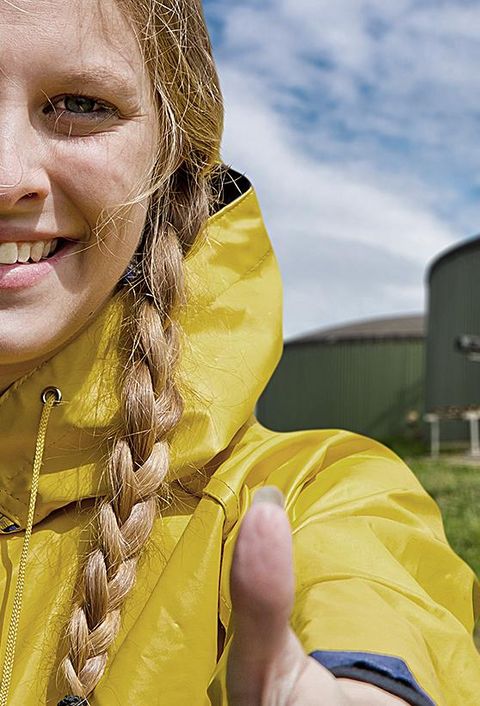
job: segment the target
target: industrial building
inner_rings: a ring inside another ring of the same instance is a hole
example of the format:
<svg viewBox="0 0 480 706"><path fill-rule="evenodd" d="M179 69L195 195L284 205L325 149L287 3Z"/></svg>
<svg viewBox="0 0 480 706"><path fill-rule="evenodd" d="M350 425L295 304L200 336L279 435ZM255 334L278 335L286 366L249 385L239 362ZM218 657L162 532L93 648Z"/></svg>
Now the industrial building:
<svg viewBox="0 0 480 706"><path fill-rule="evenodd" d="M427 271L428 297L428 320L426 346L426 393L425 405L428 412L439 417L440 442L465 442L472 439L479 430L475 418L480 416L480 237L476 236L440 254L433 262Z"/></svg>
<svg viewBox="0 0 480 706"><path fill-rule="evenodd" d="M258 404L257 413L260 421L270 428L281 431L311 428L339 428L351 430L386 441L407 435L412 427L420 427L424 409L424 388L425 318L421 315L369 320L323 330L286 342L282 359Z"/></svg>
<svg viewBox="0 0 480 706"><path fill-rule="evenodd" d="M258 418L268 427L281 431L309 428L340 428L359 432L386 442L412 436L430 438L433 449L469 446L474 457L480 455L480 235L442 252L432 263L426 273L428 316L416 315L367 320L321 330L286 342L282 359L257 406Z"/></svg>

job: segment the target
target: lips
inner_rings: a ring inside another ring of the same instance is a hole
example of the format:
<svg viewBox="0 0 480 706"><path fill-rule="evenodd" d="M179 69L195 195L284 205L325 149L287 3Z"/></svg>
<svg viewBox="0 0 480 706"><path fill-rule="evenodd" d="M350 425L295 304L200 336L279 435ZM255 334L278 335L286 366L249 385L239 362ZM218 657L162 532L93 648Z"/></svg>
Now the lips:
<svg viewBox="0 0 480 706"><path fill-rule="evenodd" d="M55 248L55 252L49 253L48 257L42 257L36 262L31 259L24 263L19 261L9 264L0 263L0 294L6 293L6 291L25 290L39 283L51 275L61 267L61 262L78 248L78 241L75 240L59 238ZM8 243L0 243L0 248L4 245L12 245L11 241ZM22 243L16 243L17 247Z"/></svg>
<svg viewBox="0 0 480 706"><path fill-rule="evenodd" d="M10 242L33 241L39 240L48 241L60 236L59 233L71 233L71 228L63 228L55 224L50 230L41 230L37 227L28 226L12 225L12 222L8 223L3 217L0 220L0 242Z"/></svg>

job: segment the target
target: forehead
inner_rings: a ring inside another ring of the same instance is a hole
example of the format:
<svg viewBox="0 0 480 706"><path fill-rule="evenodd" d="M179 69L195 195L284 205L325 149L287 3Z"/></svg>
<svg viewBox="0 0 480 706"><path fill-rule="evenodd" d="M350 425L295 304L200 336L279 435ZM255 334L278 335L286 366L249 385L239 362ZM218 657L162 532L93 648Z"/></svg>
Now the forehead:
<svg viewBox="0 0 480 706"><path fill-rule="evenodd" d="M142 55L130 23L115 0L27 0L0 0L0 70L7 75L27 67L36 69L39 74L47 72L55 67L65 72L78 70L80 65L85 67L92 66L116 69L142 82L145 77Z"/></svg>

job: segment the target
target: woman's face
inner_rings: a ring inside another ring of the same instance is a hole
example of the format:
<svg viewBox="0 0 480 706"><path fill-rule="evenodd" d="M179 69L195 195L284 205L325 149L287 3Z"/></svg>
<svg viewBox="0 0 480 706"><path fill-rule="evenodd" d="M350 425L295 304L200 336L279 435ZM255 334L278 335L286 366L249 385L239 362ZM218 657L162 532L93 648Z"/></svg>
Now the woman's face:
<svg viewBox="0 0 480 706"><path fill-rule="evenodd" d="M145 202L125 210L97 233L96 225L100 215L113 214L116 207L140 192L151 164L156 142L155 110L142 57L131 28L113 0L19 0L15 3L0 1L0 391L25 372L54 353L85 326L111 294L136 249L145 219Z"/></svg>

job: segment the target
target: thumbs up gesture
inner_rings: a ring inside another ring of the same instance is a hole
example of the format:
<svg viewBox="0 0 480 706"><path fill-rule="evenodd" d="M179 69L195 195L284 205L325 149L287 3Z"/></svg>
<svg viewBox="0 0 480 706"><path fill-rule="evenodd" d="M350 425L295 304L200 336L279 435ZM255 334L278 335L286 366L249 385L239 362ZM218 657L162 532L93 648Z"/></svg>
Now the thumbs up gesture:
<svg viewBox="0 0 480 706"><path fill-rule="evenodd" d="M234 620L234 634L227 669L228 706L409 706L405 701L369 684L348 679L338 679L313 658L307 655L288 622L293 607L295 582L293 570L291 533L288 517L282 508L283 498L277 488L267 487L257 492L252 506L244 518L236 544L230 578Z"/></svg>

